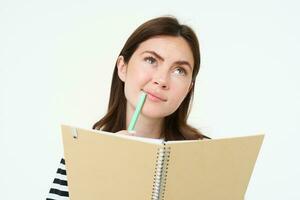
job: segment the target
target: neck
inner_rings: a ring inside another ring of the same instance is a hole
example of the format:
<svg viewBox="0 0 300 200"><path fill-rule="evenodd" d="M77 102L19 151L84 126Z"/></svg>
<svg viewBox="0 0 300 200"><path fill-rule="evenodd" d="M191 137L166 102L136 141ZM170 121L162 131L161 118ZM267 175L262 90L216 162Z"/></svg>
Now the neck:
<svg viewBox="0 0 300 200"><path fill-rule="evenodd" d="M161 138L163 135L160 133L162 132L163 118L150 118L140 113L139 117L135 126L136 135L141 137L154 138ZM130 121L133 115L134 109L127 104L126 115L126 128L128 128Z"/></svg>

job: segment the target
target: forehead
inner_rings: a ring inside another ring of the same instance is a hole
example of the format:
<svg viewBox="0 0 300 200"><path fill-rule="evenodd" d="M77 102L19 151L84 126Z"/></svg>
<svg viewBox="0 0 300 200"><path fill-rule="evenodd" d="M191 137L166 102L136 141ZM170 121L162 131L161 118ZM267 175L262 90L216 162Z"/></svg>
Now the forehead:
<svg viewBox="0 0 300 200"><path fill-rule="evenodd" d="M144 52L145 51L154 51L167 60L177 61L178 60L183 60L188 61L193 67L193 54L189 45L186 40L182 37L170 36L157 36L149 39L141 43L135 53L140 54Z"/></svg>

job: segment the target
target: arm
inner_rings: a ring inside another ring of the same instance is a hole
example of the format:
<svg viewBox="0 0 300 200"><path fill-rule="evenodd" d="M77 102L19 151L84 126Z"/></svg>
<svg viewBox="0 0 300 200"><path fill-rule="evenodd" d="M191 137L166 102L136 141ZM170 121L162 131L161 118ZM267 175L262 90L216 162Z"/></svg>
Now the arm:
<svg viewBox="0 0 300 200"><path fill-rule="evenodd" d="M49 192L47 196L46 200L69 200L69 196L66 171L65 165L65 161L63 157L61 160L58 168L53 182Z"/></svg>

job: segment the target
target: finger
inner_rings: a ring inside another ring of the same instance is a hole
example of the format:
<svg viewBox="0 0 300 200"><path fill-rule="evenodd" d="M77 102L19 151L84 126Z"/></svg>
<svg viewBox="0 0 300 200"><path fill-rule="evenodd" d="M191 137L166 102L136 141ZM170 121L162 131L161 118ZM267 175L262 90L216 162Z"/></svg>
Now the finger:
<svg viewBox="0 0 300 200"><path fill-rule="evenodd" d="M127 132L130 133L128 134L133 136L137 133L136 132L135 130L131 130Z"/></svg>
<svg viewBox="0 0 300 200"><path fill-rule="evenodd" d="M123 130L119 131L116 133L125 135L134 136L136 132L137 131L132 131Z"/></svg>

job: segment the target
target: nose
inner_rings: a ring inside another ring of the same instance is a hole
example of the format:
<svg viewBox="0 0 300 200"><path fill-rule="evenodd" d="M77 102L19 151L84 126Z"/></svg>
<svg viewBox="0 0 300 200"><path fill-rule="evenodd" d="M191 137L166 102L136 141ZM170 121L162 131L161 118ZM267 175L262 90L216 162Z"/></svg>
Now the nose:
<svg viewBox="0 0 300 200"><path fill-rule="evenodd" d="M169 72L164 72L161 70L159 70L154 74L153 79L153 84L154 84L159 87L163 89L167 89L169 88L168 73Z"/></svg>

